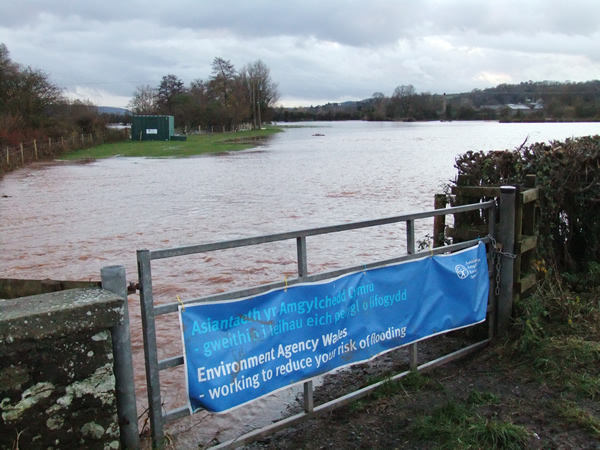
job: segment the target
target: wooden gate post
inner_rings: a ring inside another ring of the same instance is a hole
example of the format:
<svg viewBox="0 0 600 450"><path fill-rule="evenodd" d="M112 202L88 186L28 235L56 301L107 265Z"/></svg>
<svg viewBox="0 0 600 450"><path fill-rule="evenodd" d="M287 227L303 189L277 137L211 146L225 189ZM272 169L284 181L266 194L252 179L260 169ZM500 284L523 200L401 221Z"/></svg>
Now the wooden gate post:
<svg viewBox="0 0 600 450"><path fill-rule="evenodd" d="M512 313L514 274L514 257L510 257L514 254L515 241L516 195L517 188L513 186L502 186L500 197L500 220L498 242L502 245L501 252L498 256L500 263L499 293L497 305L497 335L500 336L506 332L510 323Z"/></svg>

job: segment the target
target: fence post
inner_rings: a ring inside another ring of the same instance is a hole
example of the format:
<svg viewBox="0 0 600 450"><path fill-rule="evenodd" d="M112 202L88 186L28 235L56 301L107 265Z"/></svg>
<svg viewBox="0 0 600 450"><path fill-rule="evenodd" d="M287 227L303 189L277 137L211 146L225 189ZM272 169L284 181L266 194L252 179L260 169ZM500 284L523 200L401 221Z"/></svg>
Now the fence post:
<svg viewBox="0 0 600 450"><path fill-rule="evenodd" d="M49 153L51 153L52 147L52 139L50 136L48 139L48 147Z"/></svg>
<svg viewBox="0 0 600 450"><path fill-rule="evenodd" d="M159 368L157 349L156 329L154 305L152 286L151 261L149 249L137 250L138 272L140 287L141 318L142 322L144 345L144 353L146 372L146 380L148 391L148 401L149 415L153 448L163 448L165 436L164 431L164 421L162 413L162 404L161 400Z"/></svg>
<svg viewBox="0 0 600 450"><path fill-rule="evenodd" d="M407 254L415 254L415 221L413 220L406 221L407 244ZM418 366L418 345L415 341L415 343L410 344L408 348L409 352L409 366L410 370L416 370Z"/></svg>
<svg viewBox="0 0 600 450"><path fill-rule="evenodd" d="M297 242L298 275L300 278L304 277L308 274L307 261L307 256L306 237L297 237ZM310 380L303 383L303 401L304 411L307 413L312 413L314 409L313 386L313 381Z"/></svg>
<svg viewBox="0 0 600 450"><path fill-rule="evenodd" d="M444 245L445 223L446 215L440 216L434 216L433 237L433 247L437 248ZM446 208L447 204L447 198L445 194L436 194L434 198L434 209L442 209Z"/></svg>
<svg viewBox="0 0 600 450"><path fill-rule="evenodd" d="M524 236L531 237L537 235L536 227L536 208L537 202L532 201L523 205L523 209L521 231ZM520 267L522 273L524 267L527 272L532 267L534 259L535 259L537 252L534 248L519 255L521 264ZM527 175L525 181L525 190L535 189L537 184L536 175ZM519 280L520 282L523 274L519 273Z"/></svg>
<svg viewBox="0 0 600 450"><path fill-rule="evenodd" d="M513 186L502 186L500 197L500 219L498 240L502 245L501 254L499 255L500 261L500 272L499 295L497 307L497 327L499 336L506 332L511 318L512 311L514 276L514 258L510 257L514 252L516 195L517 188Z"/></svg>
<svg viewBox="0 0 600 450"><path fill-rule="evenodd" d="M10 165L9 148L7 145L6 150L6 157L7 165Z"/></svg>
<svg viewBox="0 0 600 450"><path fill-rule="evenodd" d="M489 282L488 303L491 307L488 314L488 339L495 339L497 331L497 308L498 300L495 294L496 282L494 269L493 271L488 271L490 277ZM488 235L497 238L496 229L496 223L497 211L495 207L493 207L488 210ZM492 249L487 256L488 267L494 267L494 253Z"/></svg>
<svg viewBox="0 0 600 450"><path fill-rule="evenodd" d="M114 358L114 370L116 383L117 408L120 430L120 436L122 447L129 449L138 449L140 445L138 427L133 365L127 295L127 284L124 266L106 266L101 269L102 288L111 291L124 299L123 323L111 329Z"/></svg>
<svg viewBox="0 0 600 450"><path fill-rule="evenodd" d="M34 153L35 159L37 162L38 158L37 143L37 142L34 138L33 144L34 146Z"/></svg>

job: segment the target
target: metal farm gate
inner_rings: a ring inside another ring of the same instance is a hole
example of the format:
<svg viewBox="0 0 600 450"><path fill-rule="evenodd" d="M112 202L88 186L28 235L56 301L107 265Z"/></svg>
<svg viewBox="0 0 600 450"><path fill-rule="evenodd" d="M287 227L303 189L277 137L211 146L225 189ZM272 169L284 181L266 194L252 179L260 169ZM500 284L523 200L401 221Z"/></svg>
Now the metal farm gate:
<svg viewBox="0 0 600 450"><path fill-rule="evenodd" d="M418 365L417 360L418 343L409 344L409 370L395 375L390 379L398 379L407 375L411 370L425 371L473 352L485 346L508 325L512 308L513 284L516 187L502 187L499 198L471 204L379 219L227 241L165 249L137 251L150 422L153 446L161 448L165 445L164 427L166 423L191 415L187 405L163 413L159 372L185 363L183 355L159 360L157 353L158 346L155 323L156 316L178 313L178 302L154 306L151 262L155 260L257 245L279 241L295 241L297 256L297 278L203 297L182 300L183 304L243 298L301 283L312 283L367 269L372 269L395 263L418 259L428 255L440 255L465 249L482 242L486 244L490 283L487 311L488 338L434 360ZM307 239L314 236L385 225L405 223L406 241L398 246L407 250L394 258L322 273L308 274ZM449 215L459 216L464 213L477 214L487 226L487 230L478 238L459 243L417 251L415 247L415 221ZM219 445L219 447L231 447L243 445L273 433L298 422L317 416L368 394L384 382L375 383L323 404L315 405L313 401L313 380L306 380L304 384L303 412Z"/></svg>

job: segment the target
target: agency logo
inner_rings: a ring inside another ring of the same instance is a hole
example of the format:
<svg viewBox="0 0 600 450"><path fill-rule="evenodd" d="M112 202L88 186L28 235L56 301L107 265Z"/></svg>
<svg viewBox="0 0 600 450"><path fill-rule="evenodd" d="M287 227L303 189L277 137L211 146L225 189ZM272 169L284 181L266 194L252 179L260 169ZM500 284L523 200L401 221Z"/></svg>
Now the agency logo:
<svg viewBox="0 0 600 450"><path fill-rule="evenodd" d="M456 265L455 268L455 270L459 279L465 279L469 276L469 272L467 268L465 266L461 265Z"/></svg>

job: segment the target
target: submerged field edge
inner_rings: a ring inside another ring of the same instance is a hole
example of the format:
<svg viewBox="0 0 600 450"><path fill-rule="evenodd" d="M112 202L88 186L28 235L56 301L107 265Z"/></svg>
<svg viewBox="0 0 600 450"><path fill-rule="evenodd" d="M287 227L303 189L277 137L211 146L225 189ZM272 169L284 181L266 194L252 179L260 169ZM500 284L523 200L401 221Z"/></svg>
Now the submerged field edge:
<svg viewBox="0 0 600 450"><path fill-rule="evenodd" d="M205 154L244 150L259 146L275 133L284 132L283 127L269 127L259 130L219 133L194 134L188 135L186 141L134 141L130 140L104 144L89 148L75 151L62 155L57 159L66 160L89 159L101 159L115 157L148 157L152 158L171 157L187 157Z"/></svg>

